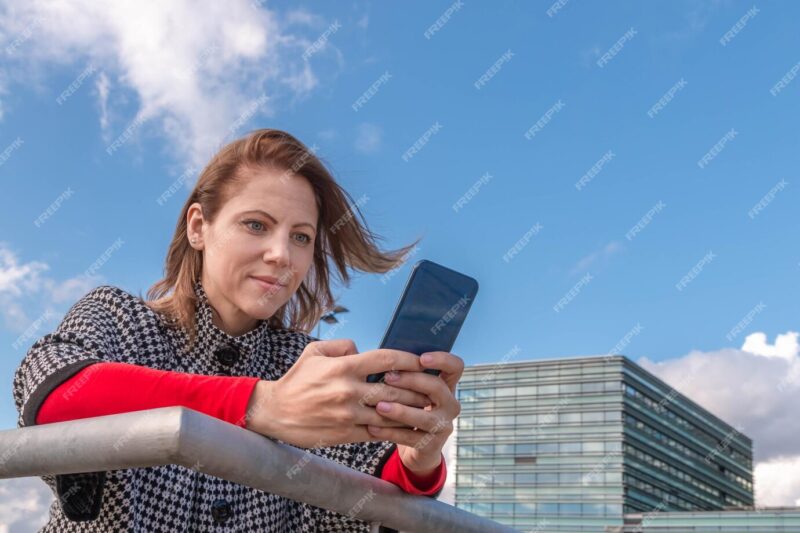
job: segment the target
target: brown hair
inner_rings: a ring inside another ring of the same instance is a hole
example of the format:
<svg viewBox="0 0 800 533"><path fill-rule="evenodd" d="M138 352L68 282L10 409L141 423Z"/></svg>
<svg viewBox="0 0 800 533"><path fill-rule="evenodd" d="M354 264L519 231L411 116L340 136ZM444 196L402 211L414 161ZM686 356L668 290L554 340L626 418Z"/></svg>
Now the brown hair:
<svg viewBox="0 0 800 533"><path fill-rule="evenodd" d="M375 243L381 238L369 230L357 203L337 183L322 161L300 141L288 133L274 129L259 129L223 147L211 160L202 172L180 213L174 235L166 256L164 277L147 291L147 305L177 326L186 329L189 335L189 347L194 345L196 334L195 313L197 304L193 284L202 277L203 253L189 246L187 234L187 214L190 206L197 201L202 206L203 218L212 223L235 186L244 179L241 170L266 167L284 170L283 178L292 178L296 174L308 180L314 191L319 212L318 236L315 240L313 261L307 276L290 300L268 319L270 327L310 331L324 313L333 308L335 302L330 289L330 268L328 261L332 261L338 281L349 285L348 267L370 273L383 273L400 266L420 240L394 251L381 251Z"/></svg>

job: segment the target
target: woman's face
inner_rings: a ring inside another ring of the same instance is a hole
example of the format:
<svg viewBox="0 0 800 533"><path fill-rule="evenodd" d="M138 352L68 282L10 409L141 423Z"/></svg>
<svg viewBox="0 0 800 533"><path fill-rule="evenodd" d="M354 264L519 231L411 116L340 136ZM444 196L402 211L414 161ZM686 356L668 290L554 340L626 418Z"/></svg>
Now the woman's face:
<svg viewBox="0 0 800 533"><path fill-rule="evenodd" d="M191 205L187 217L187 238L197 240L192 246L203 251L202 282L210 303L219 315L214 317L216 324L231 335L241 335L256 326L257 320L269 318L290 299L305 278L313 260L314 242L317 234L318 212L314 192L309 182L301 176L277 169L263 168L240 169L245 180L223 206L212 224L203 218L199 202ZM268 286L254 277L277 277L278 286Z"/></svg>

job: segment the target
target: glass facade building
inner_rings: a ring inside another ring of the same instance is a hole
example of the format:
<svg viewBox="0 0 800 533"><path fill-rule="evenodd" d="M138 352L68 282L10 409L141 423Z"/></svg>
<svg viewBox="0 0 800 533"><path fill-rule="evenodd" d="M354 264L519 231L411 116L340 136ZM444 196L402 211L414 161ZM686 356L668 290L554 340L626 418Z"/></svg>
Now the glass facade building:
<svg viewBox="0 0 800 533"><path fill-rule="evenodd" d="M759 508L761 509L693 512L664 512L626 515L624 527L617 531L611 529L608 533L764 533L800 533L800 508Z"/></svg>
<svg viewBox="0 0 800 533"><path fill-rule="evenodd" d="M753 505L752 476L752 443L749 438L677 392L668 385L623 356L599 356L468 366L456 391L463 410L457 419L455 485L455 506L525 531L548 532L605 531L624 526L624 515L657 511L715 510Z"/></svg>

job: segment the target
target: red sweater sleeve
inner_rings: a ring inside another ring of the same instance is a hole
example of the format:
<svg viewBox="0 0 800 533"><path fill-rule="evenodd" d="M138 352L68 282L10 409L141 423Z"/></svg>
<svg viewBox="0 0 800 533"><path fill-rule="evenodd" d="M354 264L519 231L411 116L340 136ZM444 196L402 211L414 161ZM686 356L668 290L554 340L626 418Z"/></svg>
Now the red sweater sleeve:
<svg viewBox="0 0 800 533"><path fill-rule="evenodd" d="M433 472L426 476L419 476L407 468L402 461L396 448L385 465L380 478L389 481L399 486L406 492L412 494L430 496L436 494L443 488L446 478L446 468L443 455L439 465Z"/></svg>
<svg viewBox="0 0 800 533"><path fill-rule="evenodd" d="M196 410L242 427L246 425L245 414L250 397L259 377L212 376L161 370L126 363L106 362L88 366L61 384L47 396L36 417L36 424L48 423L171 406L182 406Z"/></svg>
<svg viewBox="0 0 800 533"><path fill-rule="evenodd" d="M89 365L61 384L47 396L36 416L36 424L42 424L178 405L192 409L242 427L246 425L245 413L258 377L214 376L161 370L125 363L106 362ZM427 495L434 494L443 486L447 474L443 459L438 469L428 476L418 476L404 466L396 449L384 466L381 478L399 486L407 493Z"/></svg>

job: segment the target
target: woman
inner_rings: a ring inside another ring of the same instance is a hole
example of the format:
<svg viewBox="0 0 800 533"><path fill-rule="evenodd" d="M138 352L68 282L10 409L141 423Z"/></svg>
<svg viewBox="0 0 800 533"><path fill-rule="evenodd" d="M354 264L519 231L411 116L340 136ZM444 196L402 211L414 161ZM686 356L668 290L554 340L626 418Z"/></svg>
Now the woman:
<svg viewBox="0 0 800 533"><path fill-rule="evenodd" d="M92 290L70 309L57 329L34 343L14 375L14 398L23 426L181 404L397 484L410 493L437 496L446 476L442 448L461 409L453 393L463 371L463 361L452 353L431 352L431 360L396 350L374 350L359 354L353 342L345 339L321 341L306 334L333 303L329 279L331 265L345 285L349 280L348 267L367 272L386 272L401 264L411 246L391 252L379 251L373 234L352 215L347 196L313 152L286 132L265 128L225 146L206 166L183 208L166 259L165 277L148 290L148 301L107 284ZM57 495L44 531L368 531L366 522L216 478L179 465L43 477ZM387 383L367 384L366 375L388 370ZM440 377L420 371L425 368L441 369Z"/></svg>

